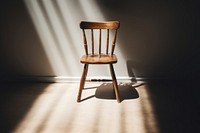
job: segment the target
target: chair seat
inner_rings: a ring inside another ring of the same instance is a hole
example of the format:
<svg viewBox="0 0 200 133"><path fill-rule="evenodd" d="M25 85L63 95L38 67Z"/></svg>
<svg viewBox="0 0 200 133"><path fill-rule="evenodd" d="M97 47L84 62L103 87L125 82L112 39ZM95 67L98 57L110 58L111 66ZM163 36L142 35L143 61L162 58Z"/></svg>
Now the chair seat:
<svg viewBox="0 0 200 133"><path fill-rule="evenodd" d="M112 54L114 55L106 54L101 54L100 56L97 54L93 54L95 55L83 55L80 60L81 63L88 64L110 64L115 63L117 62L117 58L116 55Z"/></svg>

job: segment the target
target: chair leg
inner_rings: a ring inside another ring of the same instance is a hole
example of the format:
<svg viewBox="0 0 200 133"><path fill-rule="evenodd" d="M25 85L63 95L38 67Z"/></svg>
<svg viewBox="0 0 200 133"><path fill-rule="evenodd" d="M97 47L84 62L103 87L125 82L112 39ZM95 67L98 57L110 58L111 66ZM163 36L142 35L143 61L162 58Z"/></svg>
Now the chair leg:
<svg viewBox="0 0 200 133"><path fill-rule="evenodd" d="M116 78L113 66L112 64L108 64L110 65L110 70L113 82L113 85L116 97L118 103L122 102L120 100L120 99L118 87Z"/></svg>
<svg viewBox="0 0 200 133"><path fill-rule="evenodd" d="M83 88L84 88L86 76L87 76L88 68L89 64L84 64L84 66L81 79L80 82L79 90L77 100L77 102L80 102L81 100L81 96Z"/></svg>

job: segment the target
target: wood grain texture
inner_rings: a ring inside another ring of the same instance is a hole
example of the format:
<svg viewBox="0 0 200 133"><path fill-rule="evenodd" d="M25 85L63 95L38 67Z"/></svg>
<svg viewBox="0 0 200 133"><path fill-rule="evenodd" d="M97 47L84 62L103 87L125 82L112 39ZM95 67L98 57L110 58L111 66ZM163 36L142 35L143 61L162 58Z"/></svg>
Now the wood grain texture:
<svg viewBox="0 0 200 133"><path fill-rule="evenodd" d="M101 56L97 55L99 54L96 54L92 55L84 55L82 56L80 61L81 63L90 64L108 64L117 63L117 56L115 55L111 55L107 54L109 55L105 54L101 54Z"/></svg>
<svg viewBox="0 0 200 133"><path fill-rule="evenodd" d="M96 22L82 21L80 24L80 28L83 29L118 29L120 25L119 21L110 21L100 22Z"/></svg>

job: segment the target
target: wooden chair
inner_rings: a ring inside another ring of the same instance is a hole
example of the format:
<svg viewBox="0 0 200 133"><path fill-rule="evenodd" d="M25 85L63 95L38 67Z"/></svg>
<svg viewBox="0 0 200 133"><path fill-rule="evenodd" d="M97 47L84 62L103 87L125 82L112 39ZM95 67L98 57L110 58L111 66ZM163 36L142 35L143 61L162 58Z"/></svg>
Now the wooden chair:
<svg viewBox="0 0 200 133"><path fill-rule="evenodd" d="M119 21L115 21L95 22L90 22L82 21L80 24L80 28L82 29L84 46L85 51L85 55L82 56L80 60L80 62L84 64L84 66L81 79L80 81L80 85L77 99L77 103L81 101L81 97L82 91L84 87L85 82L88 70L89 64L109 64L113 83L114 91L116 96L117 102L120 102L120 98L118 88L117 82L113 66L114 63L117 63L117 57L114 53L115 46L117 34L117 30L118 30L120 25ZM95 52L95 37L94 32L99 32L98 42L97 48L98 46L98 52ZM106 43L104 44L105 48L106 49L104 53L102 51L102 33L104 29ZM90 53L89 51L89 47L87 43L89 41L86 32L88 33L88 31L91 32L90 40L91 44ZM110 47L109 44L109 43L112 37L112 44ZM110 32L112 32L114 33L111 38L111 36ZM109 51L109 46L111 50Z"/></svg>

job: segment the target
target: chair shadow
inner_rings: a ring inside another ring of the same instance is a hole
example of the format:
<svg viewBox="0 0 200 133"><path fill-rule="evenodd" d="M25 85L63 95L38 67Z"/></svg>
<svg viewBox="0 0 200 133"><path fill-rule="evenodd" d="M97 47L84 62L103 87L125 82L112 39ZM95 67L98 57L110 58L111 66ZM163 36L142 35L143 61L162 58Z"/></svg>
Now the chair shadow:
<svg viewBox="0 0 200 133"><path fill-rule="evenodd" d="M139 98L139 94L135 88L132 84L119 84L118 86L119 90L119 94L120 96L121 102L125 100L131 99L135 99ZM113 84L111 83L103 83L103 84L99 86L96 90L95 95L96 98L103 99L116 99L115 93L113 88Z"/></svg>
<svg viewBox="0 0 200 133"><path fill-rule="evenodd" d="M90 95L92 96L88 96L80 100L80 102L82 102L92 98L96 96L94 95ZM99 87L100 86L94 86L92 87L86 87L82 90L86 90L95 89Z"/></svg>
<svg viewBox="0 0 200 133"><path fill-rule="evenodd" d="M96 96L94 95L90 95L92 96L89 96L80 100L80 102L82 102L92 98Z"/></svg>

